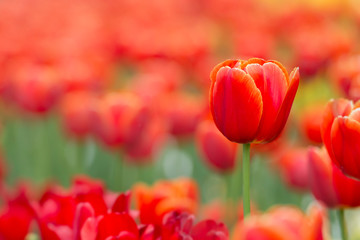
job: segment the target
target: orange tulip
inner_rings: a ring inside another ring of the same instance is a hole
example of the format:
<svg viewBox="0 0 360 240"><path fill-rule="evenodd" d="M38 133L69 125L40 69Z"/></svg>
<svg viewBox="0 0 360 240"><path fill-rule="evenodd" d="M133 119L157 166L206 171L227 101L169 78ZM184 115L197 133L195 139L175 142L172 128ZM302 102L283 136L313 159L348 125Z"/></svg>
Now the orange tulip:
<svg viewBox="0 0 360 240"><path fill-rule="evenodd" d="M299 210L293 207L281 206L283 207L274 207L267 212L261 215L254 215L237 224L233 236L232 240L255 240L259 239L274 240L321 240L325 239L326 233L323 229L326 221L326 215L324 209L318 205L313 205L309 210L307 216Z"/></svg>
<svg viewBox="0 0 360 240"><path fill-rule="evenodd" d="M338 207L353 207L360 206L360 192L357 190L360 189L360 181L346 176L332 163L326 149L310 148L308 152L309 161L308 165L309 171L309 185L314 196L329 207L337 208Z"/></svg>
<svg viewBox="0 0 360 240"><path fill-rule="evenodd" d="M344 174L348 175L355 178L360 179L360 105L360 101L353 105L353 102L345 99L337 99L329 102L325 108L323 120L321 127L321 132L324 144L334 164L342 170Z"/></svg>
<svg viewBox="0 0 360 240"><path fill-rule="evenodd" d="M181 178L171 181L159 181L151 187L141 183L136 184L133 189L133 193L136 201L137 208L140 212L140 221L144 224L150 224L161 225L164 215L172 211L183 211L192 214L196 212L198 204L198 189L196 184L192 179Z"/></svg>
<svg viewBox="0 0 360 240"><path fill-rule="evenodd" d="M247 61L239 60L228 60L216 66L211 73L210 102L210 106L215 123L219 130L231 141L239 143L259 142L270 142L278 136L284 127L288 117L299 83L299 69L295 68L289 76L285 68L279 63L275 61L266 61L262 59L254 58Z"/></svg>

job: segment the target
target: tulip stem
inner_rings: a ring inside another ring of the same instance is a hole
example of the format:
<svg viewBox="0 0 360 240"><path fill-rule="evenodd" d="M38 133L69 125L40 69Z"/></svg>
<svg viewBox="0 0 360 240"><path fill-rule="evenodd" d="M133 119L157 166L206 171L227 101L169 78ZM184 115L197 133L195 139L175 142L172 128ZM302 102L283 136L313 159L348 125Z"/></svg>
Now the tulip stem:
<svg viewBox="0 0 360 240"><path fill-rule="evenodd" d="M242 162L243 168L242 166L243 184L243 210L244 218L249 215L250 215L250 145L248 142L247 144L243 144L243 158Z"/></svg>
<svg viewBox="0 0 360 240"><path fill-rule="evenodd" d="M342 209L338 209L338 213L340 228L341 230L342 240L348 240L348 235L347 231L345 218L344 209L340 208Z"/></svg>

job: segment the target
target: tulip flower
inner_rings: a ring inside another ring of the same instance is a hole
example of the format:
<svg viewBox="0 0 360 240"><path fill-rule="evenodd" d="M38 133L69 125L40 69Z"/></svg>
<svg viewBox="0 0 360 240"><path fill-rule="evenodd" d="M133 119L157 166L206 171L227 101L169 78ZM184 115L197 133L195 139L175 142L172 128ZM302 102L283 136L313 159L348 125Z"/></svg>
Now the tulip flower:
<svg viewBox="0 0 360 240"><path fill-rule="evenodd" d="M321 129L322 138L325 146L334 164L345 174L354 178L360 179L360 120L360 101L353 105L353 102L345 99L336 99L338 100L333 100L328 103L325 109Z"/></svg>
<svg viewBox="0 0 360 240"><path fill-rule="evenodd" d="M267 61L255 58L247 61L237 60L228 60L216 66L211 73L210 102L210 106L215 123L220 131L231 141L239 143L260 142L269 142L277 137L283 129L288 117L299 83L299 71L296 67L289 76L284 67L279 63L275 61Z"/></svg>
<svg viewBox="0 0 360 240"><path fill-rule="evenodd" d="M305 137L311 142L315 144L320 144L322 143L321 132L321 125L324 107L322 106L313 106L309 108L308 108L303 112L302 113L299 120L300 122L300 129Z"/></svg>
<svg viewBox="0 0 360 240"><path fill-rule="evenodd" d="M142 101L133 94L121 93L110 93L100 99L94 112L93 113L93 129L95 136L107 146L111 148L120 146L123 144L133 141L145 128L147 121L147 110Z"/></svg>
<svg viewBox="0 0 360 240"><path fill-rule="evenodd" d="M203 121L198 127L196 133L196 138L198 147L202 157L208 165L214 169L223 172L229 171L233 170L235 163L237 145L224 137L217 129L213 122L209 121Z"/></svg>
<svg viewBox="0 0 360 240"><path fill-rule="evenodd" d="M360 189L360 181L346 176L332 163L326 149L310 148L308 151L308 155L309 181L309 185L314 196L328 207L333 208L355 207L360 206L360 192L357 190Z"/></svg>
<svg viewBox="0 0 360 240"><path fill-rule="evenodd" d="M66 94L61 103L61 112L63 124L67 132L72 136L82 139L86 137L91 131L92 126L91 123L91 112L94 105L95 100L95 96L94 96L88 92L74 92L72 93Z"/></svg>
<svg viewBox="0 0 360 240"><path fill-rule="evenodd" d="M291 187L298 190L304 191L308 189L308 157L306 148L292 147L294 148L287 148L282 152L278 158L275 157L275 165L279 168L282 175L286 183Z"/></svg>
<svg viewBox="0 0 360 240"><path fill-rule="evenodd" d="M135 198L137 207L140 211L140 221L144 224L154 224L158 226L162 223L164 215L172 211L181 211L189 213L196 213L198 202L198 191L196 183L192 179L181 178L170 181L159 181L151 187L141 183L136 184L133 189L133 193Z"/></svg>
<svg viewBox="0 0 360 240"><path fill-rule="evenodd" d="M250 181L250 143L265 143L270 142L279 136L285 125L299 84L299 69L295 68L289 76L285 68L278 61L267 61L258 58L254 58L246 61L240 60L228 60L217 65L212 71L210 75L211 82L210 91L210 108L215 124L223 135L231 141L238 143L243 143L243 159L242 163L243 183L243 195L244 217L250 213L250 199L249 195ZM237 176L235 174L233 186L236 186L238 181Z"/></svg>
<svg viewBox="0 0 360 240"><path fill-rule="evenodd" d="M326 222L326 215L324 209L318 205L314 205L309 208L307 216L295 207L280 206L272 208L262 215L254 215L237 224L232 239L237 240L251 240L255 239L278 240L321 240L325 239L326 233L323 228Z"/></svg>

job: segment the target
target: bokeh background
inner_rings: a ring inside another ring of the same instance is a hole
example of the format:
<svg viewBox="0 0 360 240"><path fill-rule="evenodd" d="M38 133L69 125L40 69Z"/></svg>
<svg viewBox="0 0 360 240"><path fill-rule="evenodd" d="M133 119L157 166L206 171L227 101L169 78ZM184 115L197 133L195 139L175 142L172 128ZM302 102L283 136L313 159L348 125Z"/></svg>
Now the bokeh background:
<svg viewBox="0 0 360 240"><path fill-rule="evenodd" d="M329 99L344 96L356 101L360 96L360 57L359 53L360 21L360 5L357 0L307 0L303 1L259 0L155 0L151 1L129 0L108 1L94 0L85 1L77 0L50 1L46 0L1 0L0 5L0 64L1 160L0 177L10 188L25 183L37 192L52 182L68 188L74 175L83 174L103 180L111 191L124 191L141 181L151 184L160 179L171 179L183 176L194 178L198 184L203 205L228 195L230 167L226 170L215 167L204 157L198 139L199 126L205 121L211 121L208 107L209 73L216 64L229 58L246 59L253 57L278 60L290 71L295 67L300 66L301 82L287 126L280 138L269 145L253 146L251 172L252 200L260 211L276 204L293 204L305 210L313 199L306 183L306 168L299 154L287 158L287 152L321 144L318 127L320 123L322 107ZM357 215L347 217L357 219ZM338 230L334 227L335 237Z"/></svg>

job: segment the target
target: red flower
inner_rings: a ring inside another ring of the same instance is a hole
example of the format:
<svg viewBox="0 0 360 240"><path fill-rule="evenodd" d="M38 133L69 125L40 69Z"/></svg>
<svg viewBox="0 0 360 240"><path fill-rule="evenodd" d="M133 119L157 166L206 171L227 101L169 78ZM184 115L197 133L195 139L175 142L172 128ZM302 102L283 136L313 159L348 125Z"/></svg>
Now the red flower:
<svg viewBox="0 0 360 240"><path fill-rule="evenodd" d="M302 113L300 119L300 128L303 134L307 139L313 143L318 144L322 143L321 132L321 125L324 108L323 106L311 106L313 107L307 109L303 112Z"/></svg>
<svg viewBox="0 0 360 240"><path fill-rule="evenodd" d="M299 77L298 68L294 69L290 76L281 64L275 61L267 61L255 58L247 61L237 60L228 60L216 66L211 73L210 106L215 123L219 130L231 141L240 143L257 142L270 142L278 136L284 127L288 117L299 83Z"/></svg>
<svg viewBox="0 0 360 240"><path fill-rule="evenodd" d="M317 205L313 205L309 210L307 216L299 210L293 207L275 207L271 209L266 213L262 215L253 215L238 224L235 228L232 240L255 240L259 239L274 240L323 240L326 235L324 232L323 228L326 217L324 209Z"/></svg>
<svg viewBox="0 0 360 240"><path fill-rule="evenodd" d="M327 149L310 148L308 153L309 157L309 183L311 190L313 194L317 199L321 201L329 207L353 207L360 206L360 192L357 190L360 189L360 181L354 179L346 176L332 163L326 150Z"/></svg>
<svg viewBox="0 0 360 240"><path fill-rule="evenodd" d="M96 136L108 147L116 147L128 142L130 142L140 134L142 133L147 122L147 110L140 99L132 94L112 93L107 95L99 101L98 106L93 116L93 129Z"/></svg>
<svg viewBox="0 0 360 240"><path fill-rule="evenodd" d="M323 120L321 127L321 131L324 144L334 164L342 170L344 174L348 175L355 178L360 179L360 102L358 102L354 105L351 101L344 99L337 99L329 102L325 108Z"/></svg>
<svg viewBox="0 0 360 240"><path fill-rule="evenodd" d="M231 171L234 168L235 162L237 145L224 137L218 130L215 125L212 121L203 121L197 128L196 136L197 144L202 156L206 163L212 167L212 168L221 172Z"/></svg>
<svg viewBox="0 0 360 240"><path fill-rule="evenodd" d="M136 184L133 189L133 193L136 201L137 207L140 212L140 221L144 224L153 224L160 226L162 223L164 215L173 211L183 211L189 213L196 213L198 202L198 191L196 183L193 180L182 178L171 181L159 181L151 187L147 186L144 184Z"/></svg>
<svg viewBox="0 0 360 240"><path fill-rule="evenodd" d="M275 163L280 170L284 179L289 186L294 188L298 190L302 190L303 191L308 189L308 156L306 148L291 148L287 147L289 148L285 148L284 152L280 153L278 159L275 158Z"/></svg>

